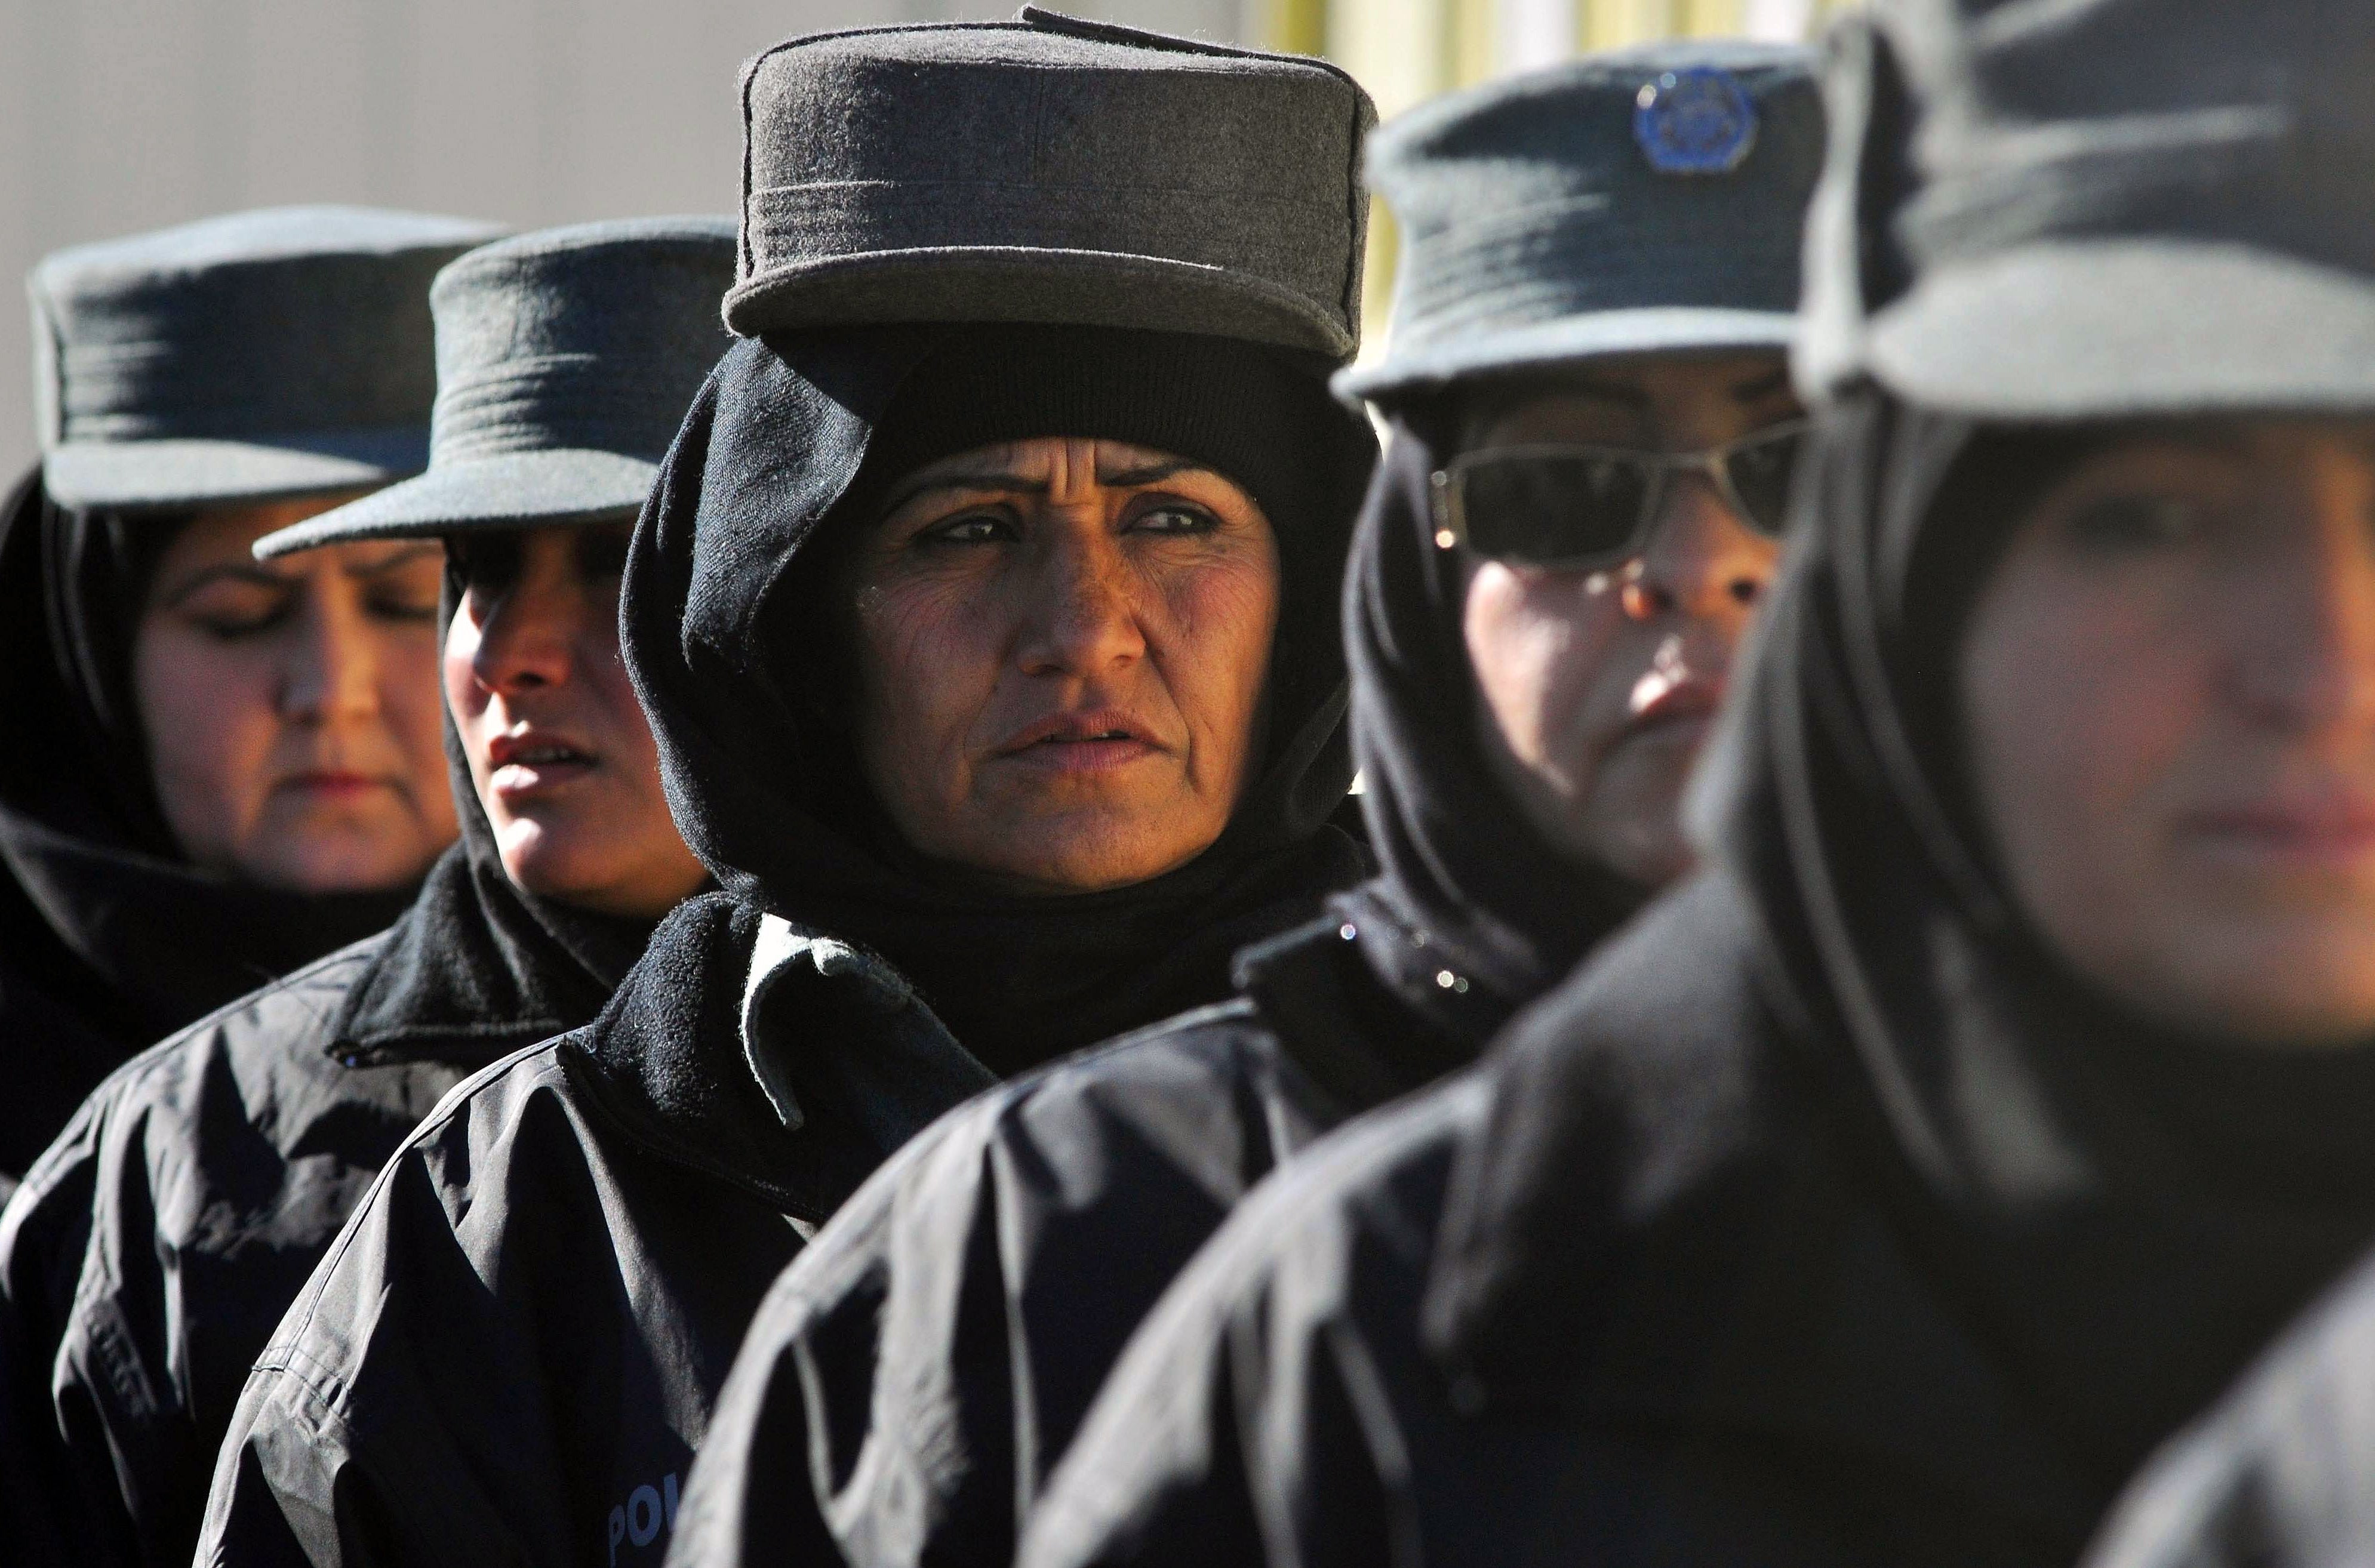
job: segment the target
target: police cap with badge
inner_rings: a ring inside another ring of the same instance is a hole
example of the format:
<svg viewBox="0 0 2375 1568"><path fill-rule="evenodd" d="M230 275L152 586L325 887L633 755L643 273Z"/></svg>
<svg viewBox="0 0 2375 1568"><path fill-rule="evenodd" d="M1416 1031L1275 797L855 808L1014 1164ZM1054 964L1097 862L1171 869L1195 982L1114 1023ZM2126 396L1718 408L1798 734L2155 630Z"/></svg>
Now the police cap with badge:
<svg viewBox="0 0 2375 1568"><path fill-rule="evenodd" d="M1385 353L1339 375L1342 394L1388 403L1480 374L1550 371L1614 355L1788 348L1799 293L1801 230L1825 152L1824 114L1810 52L1798 46L1726 41L1673 42L1609 53L1433 100L1385 125L1370 142L1367 176L1397 218L1403 242Z"/></svg>

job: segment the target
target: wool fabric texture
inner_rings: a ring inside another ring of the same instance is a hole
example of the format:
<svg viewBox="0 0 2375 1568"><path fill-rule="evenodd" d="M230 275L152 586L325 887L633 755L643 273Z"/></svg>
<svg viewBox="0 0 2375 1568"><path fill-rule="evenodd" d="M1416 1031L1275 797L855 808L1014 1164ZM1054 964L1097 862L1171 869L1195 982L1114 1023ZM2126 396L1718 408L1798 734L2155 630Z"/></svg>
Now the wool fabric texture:
<svg viewBox="0 0 2375 1568"><path fill-rule="evenodd" d="M2287 409L2356 411L2375 398L2375 302L2365 205L2354 197L2375 149L2375 38L2353 0L2312 0L2279 7L2173 6L2165 0L2074 0L2024 13L1988 0L1900 0L1847 16L1828 37L1829 159L1809 228L1805 328L1795 348L1802 383L1820 393L1873 378L1920 407L2002 420Z"/></svg>
<svg viewBox="0 0 2375 1568"><path fill-rule="evenodd" d="M482 245L440 271L430 291L439 361L428 471L267 536L255 547L261 559L352 538L431 536L467 530L631 518L640 509L688 404L730 341L717 321L718 302L734 274L734 228L727 218L624 219L543 230Z"/></svg>
<svg viewBox="0 0 2375 1568"><path fill-rule="evenodd" d="M51 253L28 279L34 317L35 383L46 487L59 504L79 509L226 504L383 484L423 466L434 380L427 288L439 267L501 231L472 220L325 206L240 213Z"/></svg>
<svg viewBox="0 0 2375 1568"><path fill-rule="evenodd" d="M1802 218L1824 159L1824 112L1809 50L1728 40L1671 41L1616 51L1435 99L1397 118L1371 138L1365 164L1370 183L1392 211L1403 242L1396 270L1392 328L1384 353L1339 375L1345 395L1393 402L1483 373L1555 371L1614 355L1788 348L1800 289ZM1731 168L1684 172L1657 168L1636 133L1641 97L1679 77L1712 75L1741 93L1744 153Z"/></svg>
<svg viewBox="0 0 2375 1568"><path fill-rule="evenodd" d="M878 425L917 369L964 338L967 328L913 326L781 335L732 348L695 403L635 536L622 597L622 649L656 735L673 810L689 843L728 893L801 925L874 949L904 973L963 1044L1002 1073L1226 993L1229 953L1304 916L1321 893L1356 878L1363 861L1349 839L1325 823L1351 782L1342 666L1331 616L1296 616L1296 606L1330 601L1373 440L1353 416L1331 414L1334 442L1302 455L1317 473L1333 476L1332 506L1312 516L1273 516L1277 536L1315 542L1281 549L1320 569L1284 583L1267 755L1223 838L1188 865L1136 887L1093 894L1033 899L988 890L955 868L927 866L902 845L866 798L845 727L833 724L839 676L817 666L812 613L818 541L871 520L842 501L858 481ZM1131 441L1142 431L1102 421L1056 433ZM1096 329L1075 329L1085 364L1093 357ZM1183 359L1207 350L1206 339L1181 338ZM1326 407L1324 384L1308 382L1314 408Z"/></svg>
<svg viewBox="0 0 2375 1568"><path fill-rule="evenodd" d="M1010 20L866 29L804 36L761 53L745 68L741 278L725 303L727 324L743 335L865 322L1028 322L1165 326L1351 358L1357 346L1366 200L1357 180L1361 142L1376 115L1367 96L1341 69L1307 56L1262 53L1025 8Z"/></svg>

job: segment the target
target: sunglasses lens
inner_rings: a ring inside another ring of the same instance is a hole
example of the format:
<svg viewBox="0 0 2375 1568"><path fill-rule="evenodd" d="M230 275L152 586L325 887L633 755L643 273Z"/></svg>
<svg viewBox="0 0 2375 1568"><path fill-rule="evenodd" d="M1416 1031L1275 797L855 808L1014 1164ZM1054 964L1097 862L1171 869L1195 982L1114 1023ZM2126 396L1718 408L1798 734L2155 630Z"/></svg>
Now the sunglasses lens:
<svg viewBox="0 0 2375 1568"><path fill-rule="evenodd" d="M1728 477L1751 527L1768 536L1779 536L1785 526L1794 476L1805 439L1803 432L1793 431L1736 448L1728 458Z"/></svg>
<svg viewBox="0 0 2375 1568"><path fill-rule="evenodd" d="M1490 558L1540 565L1578 565L1620 556L1631 546L1649 482L1649 470L1641 463L1618 454L1514 453L1481 454L1463 466L1459 473L1461 514L1470 548Z"/></svg>

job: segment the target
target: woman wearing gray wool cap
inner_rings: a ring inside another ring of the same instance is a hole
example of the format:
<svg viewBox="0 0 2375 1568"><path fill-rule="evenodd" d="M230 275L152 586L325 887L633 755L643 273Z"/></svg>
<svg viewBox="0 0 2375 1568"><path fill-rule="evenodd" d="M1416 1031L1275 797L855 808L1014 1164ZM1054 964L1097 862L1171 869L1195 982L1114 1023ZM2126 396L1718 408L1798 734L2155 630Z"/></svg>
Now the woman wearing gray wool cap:
<svg viewBox="0 0 2375 1568"><path fill-rule="evenodd" d="M381 1165L448 1090L483 1065L595 1017L665 911L706 879L668 818L651 737L617 654L617 589L629 531L676 425L726 340L716 311L733 274L734 226L722 219L644 219L534 233L476 249L439 272L432 287L440 383L428 472L264 537L255 549L266 560L300 560L367 540L381 548L444 540L443 661L451 795L463 831L394 925L211 1016L110 1076L37 1167L0 1223L0 1271L59 1446L43 1445L41 1485L14 1520L24 1560L160 1564L189 1561L219 1439L255 1355Z"/></svg>
<svg viewBox="0 0 2375 1568"><path fill-rule="evenodd" d="M257 1361L216 1469L202 1561L657 1562L718 1386L764 1288L843 1199L912 1132L1002 1075L1223 994L1235 949L1299 921L1364 868L1353 841L1329 824L1351 779L1334 595L1374 441L1325 380L1352 353L1363 205L1353 179L1369 106L1334 68L1029 13L1010 22L869 29L792 41L749 67L742 276L726 303L738 333L685 419L630 547L620 596L621 650L653 730L675 820L721 889L670 914L598 1020L463 1085L396 1153ZM1190 122L1230 128L1185 146Z"/></svg>
<svg viewBox="0 0 2375 1568"><path fill-rule="evenodd" d="M1883 0L1831 35L1830 159L1813 207L1798 375L1819 421L1789 553L1693 806L1708 862L1506 1032L1472 1071L1313 1148L1241 1207L1145 1321L1027 1525L1025 1568L1114 1563L2026 1564L2075 1562L2124 1481L2375 1235L2375 220L2362 189L2375 131L2375 32L2345 0L2247 8L2158 0Z"/></svg>
<svg viewBox="0 0 2375 1568"><path fill-rule="evenodd" d="M680 1564L809 1561L821 1530L855 1563L1010 1562L1020 1517L1058 1461L1131 1329L1237 1198L1329 1128L1467 1064L1495 1032L1688 863L1679 827L1680 791L1772 564L1802 418L1786 374L1804 208L1823 157L1822 111L1806 51L1741 43L1687 43L1614 53L1425 104L1373 137L1365 170L1405 236L1388 352L1339 380L1391 417L1391 441L1357 527L1343 599L1354 741L1380 875L1329 900L1324 918L1238 955L1236 997L1003 1085L934 1125L854 1197L779 1280L754 1324L687 1491L673 1561ZM1713 94L1740 109L1726 144L1681 142L1679 103Z"/></svg>
<svg viewBox="0 0 2375 1568"><path fill-rule="evenodd" d="M0 761L0 1032L11 1091L0 1112L0 1183L12 1186L91 1087L127 1055L274 976L386 925L455 830L442 774L434 677L435 553L407 545L361 545L291 567L260 567L246 552L262 533L416 471L424 460L433 374L425 289L436 268L497 230L464 220L366 209L304 207L238 214L53 253L31 275L42 456L0 510L0 711L10 743Z"/></svg>

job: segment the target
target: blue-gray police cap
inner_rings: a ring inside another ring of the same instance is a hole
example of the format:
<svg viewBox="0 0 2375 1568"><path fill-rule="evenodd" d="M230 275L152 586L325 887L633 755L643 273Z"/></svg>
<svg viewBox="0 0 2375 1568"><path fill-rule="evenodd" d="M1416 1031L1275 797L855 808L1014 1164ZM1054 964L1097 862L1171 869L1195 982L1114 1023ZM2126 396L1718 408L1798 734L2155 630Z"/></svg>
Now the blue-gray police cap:
<svg viewBox="0 0 2375 1568"><path fill-rule="evenodd" d="M254 552L263 559L351 539L447 535L472 529L591 524L632 518L642 506L689 406L730 341L720 318L720 302L735 274L736 224L722 217L616 220L534 232L483 246L444 267L430 292L436 335L437 386L428 472L260 539Z"/></svg>
<svg viewBox="0 0 2375 1568"><path fill-rule="evenodd" d="M1341 395L1388 402L1472 377L1546 371L1617 355L1787 348L1797 306L1804 215L1824 159L1824 119L1811 52L1797 46L1731 41L1667 43L1608 53L1429 101L1389 123L1372 139L1367 175L1398 222L1402 250L1383 355L1338 374Z"/></svg>
<svg viewBox="0 0 2375 1568"><path fill-rule="evenodd" d="M231 504L382 484L424 466L434 371L427 288L440 266L502 231L483 222L365 208L311 206L245 212L53 253L29 277L36 362L36 403L45 488L61 506L128 510Z"/></svg>

